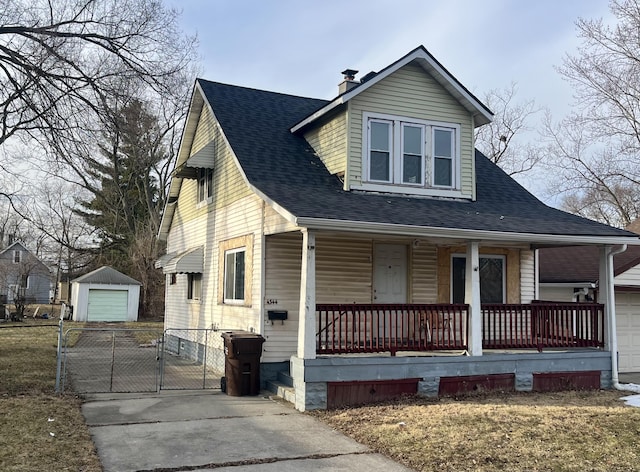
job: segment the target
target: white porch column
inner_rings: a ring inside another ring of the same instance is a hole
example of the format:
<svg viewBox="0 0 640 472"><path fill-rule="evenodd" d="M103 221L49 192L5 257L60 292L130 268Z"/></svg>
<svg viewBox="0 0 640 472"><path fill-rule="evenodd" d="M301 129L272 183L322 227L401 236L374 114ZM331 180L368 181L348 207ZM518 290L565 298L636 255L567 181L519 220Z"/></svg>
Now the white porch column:
<svg viewBox="0 0 640 472"><path fill-rule="evenodd" d="M479 257L479 243L476 241L467 242L465 281L465 301L469 306L470 313L469 340L469 354L473 356L482 356L482 318L480 292Z"/></svg>
<svg viewBox="0 0 640 472"><path fill-rule="evenodd" d="M604 303L605 325L605 349L609 350L611 354L612 372L612 382L614 386L618 383L618 355L616 323L615 294L614 281L613 258L614 253L623 251L613 251L612 246L604 246L600 248L598 299L598 303Z"/></svg>
<svg viewBox="0 0 640 472"><path fill-rule="evenodd" d="M316 338L315 334L316 328L316 290L315 273L316 269L315 258L315 232L303 228L302 233L303 237L302 246L302 264L300 286L299 322L298 335L298 345L297 356L302 359L316 359Z"/></svg>

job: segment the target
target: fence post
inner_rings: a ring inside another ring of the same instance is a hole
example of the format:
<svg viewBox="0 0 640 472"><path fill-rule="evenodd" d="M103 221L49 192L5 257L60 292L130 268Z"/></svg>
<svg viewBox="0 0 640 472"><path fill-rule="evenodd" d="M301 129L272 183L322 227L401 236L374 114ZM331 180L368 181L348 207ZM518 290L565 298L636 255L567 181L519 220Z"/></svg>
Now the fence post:
<svg viewBox="0 0 640 472"><path fill-rule="evenodd" d="M58 334L57 357L57 367L56 374L55 393L60 393L61 383L61 377L62 355L62 348L63 326L64 322L63 320L63 316L61 313L60 319L58 325Z"/></svg>

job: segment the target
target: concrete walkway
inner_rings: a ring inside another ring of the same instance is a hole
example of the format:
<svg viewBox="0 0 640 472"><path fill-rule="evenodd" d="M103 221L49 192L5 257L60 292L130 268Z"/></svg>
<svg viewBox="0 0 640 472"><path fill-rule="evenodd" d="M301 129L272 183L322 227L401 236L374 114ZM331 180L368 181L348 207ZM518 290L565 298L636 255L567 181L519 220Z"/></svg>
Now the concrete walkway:
<svg viewBox="0 0 640 472"><path fill-rule="evenodd" d="M289 472L300 471L362 471L383 470L387 472L406 472L410 470L400 465L335 431L323 423L288 406L264 396L250 397L231 397L219 392L188 391L184 392L163 392L159 394L96 394L88 397L82 409L105 472L175 472L187 470L240 472L245 471Z"/></svg>

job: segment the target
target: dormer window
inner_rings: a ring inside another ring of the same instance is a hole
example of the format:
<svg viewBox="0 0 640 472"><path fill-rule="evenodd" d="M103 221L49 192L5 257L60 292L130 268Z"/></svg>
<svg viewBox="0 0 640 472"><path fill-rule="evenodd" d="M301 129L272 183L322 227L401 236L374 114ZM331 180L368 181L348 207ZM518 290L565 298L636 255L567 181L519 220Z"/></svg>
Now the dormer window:
<svg viewBox="0 0 640 472"><path fill-rule="evenodd" d="M422 193L429 194L433 192L421 192L420 189L451 190L460 190L459 163L460 124L436 122L385 115L364 114L366 142L363 147L363 182L365 189L402 192L402 189L395 189L387 186L404 187L407 193Z"/></svg>

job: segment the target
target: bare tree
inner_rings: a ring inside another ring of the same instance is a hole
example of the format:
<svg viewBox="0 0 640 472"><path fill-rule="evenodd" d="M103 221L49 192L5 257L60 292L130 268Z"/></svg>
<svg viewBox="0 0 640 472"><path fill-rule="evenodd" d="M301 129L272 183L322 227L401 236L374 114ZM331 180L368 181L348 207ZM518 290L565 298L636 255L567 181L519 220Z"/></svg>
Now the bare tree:
<svg viewBox="0 0 640 472"><path fill-rule="evenodd" d="M188 66L193 57L194 38L184 37L177 28L176 12L165 8L160 0L15 0L3 3L0 16L0 145L12 136L30 137L46 141L59 141L61 136L71 140L68 131L86 126L87 114L100 114L100 108L106 99L119 93L122 83L126 82L151 89L161 94L171 90L172 79Z"/></svg>
<svg viewBox="0 0 640 472"><path fill-rule="evenodd" d="M615 25L606 25L603 20L581 19L576 23L581 44L575 54L566 56L558 72L573 86L576 106L574 113L558 123L553 124L547 119L546 134L550 141L548 164L554 177L552 184L556 191L563 195L563 204L566 209L617 226L625 226L640 215L640 44L638 37L640 26L640 2L636 0L613 0L609 6L616 19Z"/></svg>
<svg viewBox="0 0 640 472"><path fill-rule="evenodd" d="M493 122L477 129L476 136L476 147L494 162L510 175L525 173L532 170L540 161L542 157L541 149L522 140L523 134L533 131L534 126L531 122L541 110L536 104L534 100L516 101L517 89L516 83L511 83L509 87L502 89L494 89L485 94L485 103L495 114Z"/></svg>

